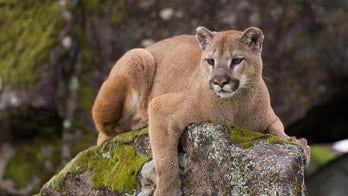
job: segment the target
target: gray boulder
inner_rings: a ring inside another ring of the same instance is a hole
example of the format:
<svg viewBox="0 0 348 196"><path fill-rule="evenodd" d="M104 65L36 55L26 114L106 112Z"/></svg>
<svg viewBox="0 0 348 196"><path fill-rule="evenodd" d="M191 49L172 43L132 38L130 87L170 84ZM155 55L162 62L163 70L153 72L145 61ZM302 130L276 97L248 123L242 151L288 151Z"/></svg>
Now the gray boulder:
<svg viewBox="0 0 348 196"><path fill-rule="evenodd" d="M190 125L181 138L179 148L179 154L182 183L182 188L185 195L305 195L304 170L302 152L299 146L293 143L282 140L270 135L257 133L220 124L203 124L201 125ZM135 131L119 135L105 145L98 147L92 147L80 153L66 165L64 169L55 176L42 187L40 195L124 195L130 194L137 195L152 195L155 188L155 175L154 164L151 160L151 152L149 146L149 139L146 130Z"/></svg>

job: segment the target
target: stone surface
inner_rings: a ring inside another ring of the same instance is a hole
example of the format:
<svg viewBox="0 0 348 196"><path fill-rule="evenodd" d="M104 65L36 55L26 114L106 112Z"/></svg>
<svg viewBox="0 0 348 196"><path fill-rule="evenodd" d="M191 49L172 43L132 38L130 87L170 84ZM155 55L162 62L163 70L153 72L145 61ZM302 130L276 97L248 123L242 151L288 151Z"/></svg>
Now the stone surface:
<svg viewBox="0 0 348 196"><path fill-rule="evenodd" d="M242 148L232 140L227 139L229 132L225 126L217 125L191 126L183 137L182 144L182 155L181 159L183 176L183 190L186 195L287 195L299 195L304 194L304 181L303 179L304 171L301 154L298 146L290 144L270 144L267 140L263 139L254 141L253 147Z"/></svg>
<svg viewBox="0 0 348 196"><path fill-rule="evenodd" d="M181 138L179 149L179 155L181 172L181 176L183 184L182 188L185 195L305 195L304 174L304 169L301 149L296 145L273 137L269 135L261 134L217 124L203 124L201 125L190 125ZM63 181L59 182L62 186L60 190L54 189L53 182L58 183L54 178L44 185L41 191L41 195L57 195L61 194L70 195L124 195L128 194L139 195L152 195L155 188L155 171L153 161L148 162L143 165L142 170L137 173L139 183L134 189L122 194L122 191L114 190L108 184L104 184L101 188L95 189L92 180L93 171L88 169L77 172L73 169L81 166L77 163L90 153L104 153L108 152L99 150L113 148L109 145L117 145L121 142L136 148L143 148L138 153L149 153L149 145L146 133L140 134L136 133L132 139L116 139L112 142L100 147L94 147L73 160L63 169L66 175ZM235 135L230 135L237 132L244 140L234 140ZM107 168L107 171L99 170L99 172L112 172ZM250 134L254 134L258 137L250 137ZM100 164L95 162L89 162L89 164ZM113 178L118 179L116 172ZM248 143L248 148L242 143ZM62 177L62 172L56 176ZM127 182L129 178L122 179ZM107 156L103 154L99 156Z"/></svg>
<svg viewBox="0 0 348 196"><path fill-rule="evenodd" d="M348 180L348 153L345 154L330 162L326 165L319 169L318 172L309 177L306 183L308 187L308 191L309 195L318 196L343 196L348 195L348 186L347 188Z"/></svg>

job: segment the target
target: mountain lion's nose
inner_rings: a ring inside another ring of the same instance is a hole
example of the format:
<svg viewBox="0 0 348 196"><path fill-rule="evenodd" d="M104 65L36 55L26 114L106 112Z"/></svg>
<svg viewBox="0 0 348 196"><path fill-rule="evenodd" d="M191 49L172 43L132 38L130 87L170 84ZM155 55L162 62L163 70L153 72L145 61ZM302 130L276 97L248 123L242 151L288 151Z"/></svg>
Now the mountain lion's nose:
<svg viewBox="0 0 348 196"><path fill-rule="evenodd" d="M229 84L229 77L225 76L216 76L218 77L214 77L213 81L215 85L217 85L222 88L223 88L223 86L227 84L228 82Z"/></svg>

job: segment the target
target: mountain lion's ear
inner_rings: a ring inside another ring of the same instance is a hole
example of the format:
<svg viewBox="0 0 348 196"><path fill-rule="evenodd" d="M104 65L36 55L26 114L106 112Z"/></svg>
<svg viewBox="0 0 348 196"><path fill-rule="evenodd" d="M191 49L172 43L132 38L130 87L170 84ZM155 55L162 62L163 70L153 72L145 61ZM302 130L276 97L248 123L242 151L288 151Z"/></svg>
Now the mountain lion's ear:
<svg viewBox="0 0 348 196"><path fill-rule="evenodd" d="M240 39L241 42L249 46L252 50L256 50L260 52L261 52L262 48L262 44L264 37L263 33L262 32L259 28L254 27L250 27L244 31Z"/></svg>
<svg viewBox="0 0 348 196"><path fill-rule="evenodd" d="M210 43L211 43L211 39L212 40L214 35L213 32L210 31L204 27L197 27L196 32L196 37L199 42L200 46L202 50L205 50L206 46Z"/></svg>

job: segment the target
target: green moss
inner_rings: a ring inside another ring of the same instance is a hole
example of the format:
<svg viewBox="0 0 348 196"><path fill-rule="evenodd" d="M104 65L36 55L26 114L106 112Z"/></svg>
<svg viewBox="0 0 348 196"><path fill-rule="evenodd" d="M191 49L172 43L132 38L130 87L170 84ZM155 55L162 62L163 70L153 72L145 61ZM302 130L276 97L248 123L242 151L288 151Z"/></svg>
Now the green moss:
<svg viewBox="0 0 348 196"><path fill-rule="evenodd" d="M91 81L90 74L91 73L90 70L83 70L83 72L80 78L80 81L81 87L79 90L79 95L78 108L82 110L84 112L88 114L91 110L93 102L93 95L92 86L94 86L89 83Z"/></svg>
<svg viewBox="0 0 348 196"><path fill-rule="evenodd" d="M95 151L98 147L94 146L96 147L90 147L90 148L86 150L81 152L73 159L56 175L52 178L47 183L50 188L54 190L59 191L61 190L64 184L64 182L68 174L73 174L73 175L82 173L87 170L87 164L90 159L88 158L95 156Z"/></svg>
<svg viewBox="0 0 348 196"><path fill-rule="evenodd" d="M88 1L79 1L78 6L72 11L81 17L81 21L79 23L75 23L73 27L73 31L76 36L78 43L78 54L79 56L78 61L82 64L80 72L78 77L79 81L78 98L77 104L79 110L89 114L91 110L94 97L93 92L93 88L95 85L93 80L91 80L92 76L98 68L100 64L100 55L98 55L97 47L96 47L94 42L90 43L87 37L87 32L88 30L86 26L90 17L94 16L94 15L103 13L105 6L103 0L90 0Z"/></svg>
<svg viewBox="0 0 348 196"><path fill-rule="evenodd" d="M105 0L84 0L79 2L81 8L83 9L87 16L89 15L93 15L98 14L96 15L103 13L103 11L105 7Z"/></svg>
<svg viewBox="0 0 348 196"><path fill-rule="evenodd" d="M126 4L124 0L113 1L107 0L89 0L87 1L82 1L80 2L80 6L83 10L86 16L105 14L106 12L110 11L111 14L110 21L111 24L116 25L122 22L126 16L127 12L126 8Z"/></svg>
<svg viewBox="0 0 348 196"><path fill-rule="evenodd" d="M311 145L311 160L321 166L322 165L324 165L335 158L335 154L334 153L330 148L329 146L325 145Z"/></svg>
<svg viewBox="0 0 348 196"><path fill-rule="evenodd" d="M228 133L228 138L233 141L234 141L243 148L248 148L253 146L255 142L261 139L266 139L268 143L273 144L290 144L297 145L295 144L297 143L284 140L270 134L265 134L257 132L247 130L236 127L233 127L229 125L225 125L228 129L229 135Z"/></svg>
<svg viewBox="0 0 348 196"><path fill-rule="evenodd" d="M144 128L144 129L137 131L132 131L121 134L117 136L110 141L114 142L118 143L116 142L127 143L125 144L133 142L136 137L143 135L148 134L148 128Z"/></svg>
<svg viewBox="0 0 348 196"><path fill-rule="evenodd" d="M273 144L287 144L298 145L296 142L288 141L272 135L268 134L269 136L268 140L267 138L268 143Z"/></svg>
<svg viewBox="0 0 348 196"><path fill-rule="evenodd" d="M48 182L48 186L52 189L57 191L61 191L65 180L69 174L77 176L87 170L93 171L91 178L92 187L98 189L108 188L113 191L125 192L132 194L134 190L140 186L137 177L138 172L140 171L144 163L150 160L150 157L146 156L138 156L134 147L126 144L133 141L136 137L147 133L146 129L142 130L129 132L117 136L111 141L99 147L92 147L80 153L69 163L65 167L60 173L55 176Z"/></svg>
<svg viewBox="0 0 348 196"><path fill-rule="evenodd" d="M15 188L23 188L27 186L35 177L40 179L40 186L45 182L53 175L59 164L61 160L61 152L60 150L61 142L55 138L38 138L33 141L35 145L24 144L17 146L15 150L15 154L9 161L6 167L4 172L3 179L11 179L14 183ZM33 187L37 189L40 187Z"/></svg>
<svg viewBox="0 0 348 196"><path fill-rule="evenodd" d="M112 191L116 191L129 193L133 193L134 189L139 187L139 183L137 179L137 174L141 169L145 162L149 161L149 157L145 156L139 157L136 155L136 151L134 147L127 145L121 145L119 144L117 148L113 148L102 152L105 157L101 159L99 156L95 161L89 163L94 165L89 165L88 168L93 170L93 175L91 179L93 187L98 189L105 188L109 187ZM98 166L93 164L98 161Z"/></svg>
<svg viewBox="0 0 348 196"><path fill-rule="evenodd" d="M31 87L35 81L41 77L41 75L50 65L49 60L50 50L54 43L56 42L57 30L63 23L62 17L60 17L60 6L57 1L44 1L28 0L24 1L20 0L0 0L0 26L1 30L0 39L0 77L2 78L4 85L8 84L14 87L27 89Z"/></svg>
<svg viewBox="0 0 348 196"><path fill-rule="evenodd" d="M250 131L235 127L231 127L230 125L226 125L226 126L228 129L229 134L228 137L230 140L234 141L238 144L243 148L247 148L253 146L254 142L260 139L268 137L267 136L267 135L256 132L254 132Z"/></svg>
<svg viewBox="0 0 348 196"><path fill-rule="evenodd" d="M117 1L112 7L112 13L111 20L110 22L114 25L120 24L126 17L127 16L127 12L125 3L123 0L121 1Z"/></svg>

